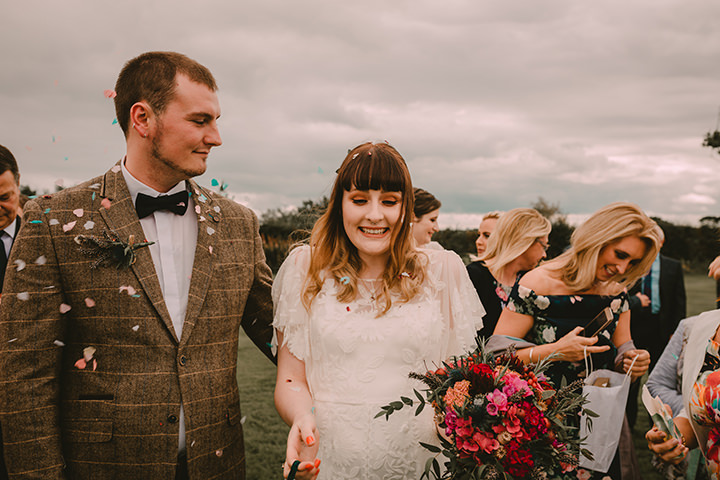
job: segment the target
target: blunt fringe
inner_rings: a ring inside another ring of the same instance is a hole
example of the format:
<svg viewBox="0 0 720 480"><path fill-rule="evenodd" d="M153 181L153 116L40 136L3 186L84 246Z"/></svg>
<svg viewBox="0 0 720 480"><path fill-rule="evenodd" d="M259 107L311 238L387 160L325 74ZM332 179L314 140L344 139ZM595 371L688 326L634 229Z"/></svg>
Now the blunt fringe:
<svg viewBox="0 0 720 480"><path fill-rule="evenodd" d="M386 143L369 143L360 145L349 151L337 172L326 212L319 218L312 230L310 238L311 254L310 265L302 292L302 303L308 311L314 299L321 290L325 279L335 279L338 287L337 299L341 302L348 302L357 298L359 275L362 264L356 248L349 239L344 229L342 207L343 193L354 188L361 190L381 190L402 193L402 214L391 235L389 260L382 279L382 289L376 300L380 317L392 307L391 293L398 293L401 302L407 302L417 294L425 278L427 256L414 248L411 231L411 224L413 212L413 189L410 175L404 160L397 150ZM341 282L342 277L347 277L349 281Z"/></svg>

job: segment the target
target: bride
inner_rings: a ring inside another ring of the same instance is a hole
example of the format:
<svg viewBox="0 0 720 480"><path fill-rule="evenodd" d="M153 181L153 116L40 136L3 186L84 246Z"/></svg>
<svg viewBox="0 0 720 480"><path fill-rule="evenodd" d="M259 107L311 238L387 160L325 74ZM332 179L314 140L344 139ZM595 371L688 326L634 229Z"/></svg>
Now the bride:
<svg viewBox="0 0 720 480"><path fill-rule="evenodd" d="M286 477L293 463L301 459L299 478L313 478L320 470L319 479L418 479L430 454L418 442L437 443L431 408L415 418L413 409L404 409L388 418L374 418L382 406L403 396L414 398L413 388L423 388L407 375L413 371L422 371L473 348L475 333L482 325L484 311L459 257L451 251L417 250L412 239L413 191L409 172L401 155L387 143L363 143L349 152L338 171L327 210L314 226L309 244L294 249L283 264L274 283L275 326L279 348L275 401L278 412L291 428L284 467Z"/></svg>

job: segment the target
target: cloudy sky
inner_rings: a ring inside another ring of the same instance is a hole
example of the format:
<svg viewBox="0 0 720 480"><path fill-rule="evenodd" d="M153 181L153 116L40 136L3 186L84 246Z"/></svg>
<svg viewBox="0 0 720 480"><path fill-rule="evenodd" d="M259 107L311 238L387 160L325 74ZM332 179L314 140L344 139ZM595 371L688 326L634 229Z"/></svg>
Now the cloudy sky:
<svg viewBox="0 0 720 480"><path fill-rule="evenodd" d="M479 213L528 205L541 196L577 218L615 200L635 201L651 214L688 224L705 215L720 215L720 156L701 145L704 134L717 126L720 103L720 3L701 0L642 0L487 2L472 0L366 0L359 2L312 0L203 1L165 0L66 0L61 2L26 0L4 3L0 10L0 143L9 147L21 163L22 183L50 191L58 180L67 186L103 172L124 154L124 140L114 118L112 101L104 97L125 61L147 50L179 50L209 67L216 77L223 114L220 123L224 144L211 153L208 170L199 182L225 181L235 198L260 213L327 195L336 170L348 149L367 140L389 140L407 159L415 184L430 191L443 201L442 224L473 227Z"/></svg>

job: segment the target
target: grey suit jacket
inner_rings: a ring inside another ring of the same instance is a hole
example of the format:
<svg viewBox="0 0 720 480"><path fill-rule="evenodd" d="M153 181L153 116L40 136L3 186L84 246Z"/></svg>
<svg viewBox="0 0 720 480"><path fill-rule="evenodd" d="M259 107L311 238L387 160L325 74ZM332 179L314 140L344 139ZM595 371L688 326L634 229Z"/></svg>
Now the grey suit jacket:
<svg viewBox="0 0 720 480"><path fill-rule="evenodd" d="M255 215L250 210L190 182L198 219L198 237L182 338L176 338L148 247L137 248L135 264L127 268L103 267L91 268L94 259L81 252L74 238L79 234L100 236L103 230L113 230L122 241L142 241L145 237L118 164L104 175L67 190L26 204L23 226L10 257L0 312L0 407L6 458L11 478L134 479L173 479L177 462L178 418L181 401L185 410L188 465L191 479L244 479L245 461L236 370L238 337L240 326L270 358L269 343L272 335L271 272L266 265ZM95 348L93 359L83 368L80 360L86 347Z"/></svg>

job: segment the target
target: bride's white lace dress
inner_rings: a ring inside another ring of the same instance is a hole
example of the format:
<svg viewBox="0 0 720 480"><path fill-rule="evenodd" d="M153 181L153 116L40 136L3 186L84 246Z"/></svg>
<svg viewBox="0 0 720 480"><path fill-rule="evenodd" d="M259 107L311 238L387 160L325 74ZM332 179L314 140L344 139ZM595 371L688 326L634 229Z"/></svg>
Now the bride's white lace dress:
<svg viewBox="0 0 720 480"><path fill-rule="evenodd" d="M388 422L384 417L374 419L382 406L403 396L414 398L413 388L422 389L422 383L407 378L410 371L421 372L438 365L449 357L467 352L475 346L475 331L480 328L484 311L460 258L451 251L424 251L429 259L427 277L420 294L408 303L395 302L386 314L377 318L371 299L374 289L372 282L360 281L361 296L351 303L339 303L336 297L337 286L334 280L327 280L308 314L301 302L300 295L309 262L310 247L301 247L294 250L282 266L274 283L275 327L282 332L290 352L305 363L308 385L313 396L320 446L318 457L322 460L319 479L333 480L352 479L384 480L395 479L419 479L430 454L418 442L437 444L432 409L428 408L418 417L413 416L415 408L406 408L391 415Z"/></svg>

